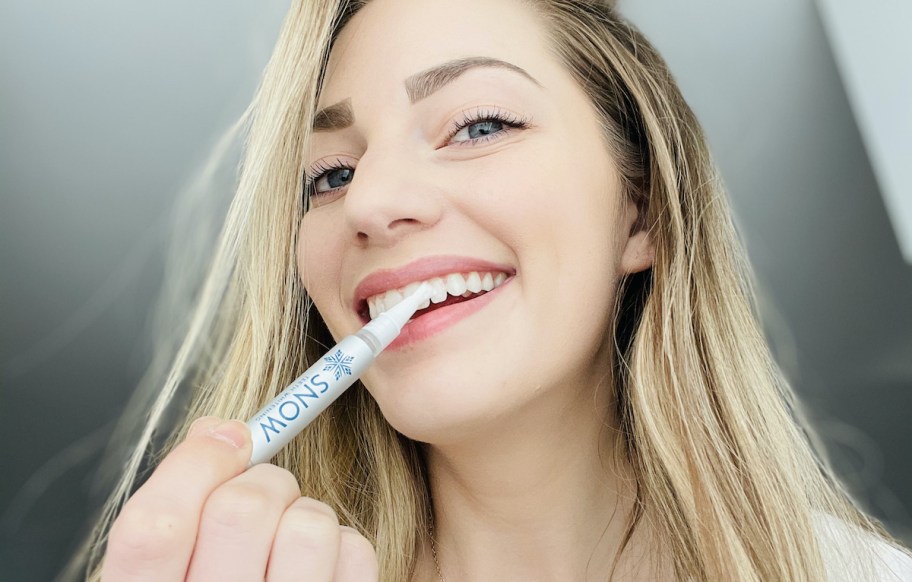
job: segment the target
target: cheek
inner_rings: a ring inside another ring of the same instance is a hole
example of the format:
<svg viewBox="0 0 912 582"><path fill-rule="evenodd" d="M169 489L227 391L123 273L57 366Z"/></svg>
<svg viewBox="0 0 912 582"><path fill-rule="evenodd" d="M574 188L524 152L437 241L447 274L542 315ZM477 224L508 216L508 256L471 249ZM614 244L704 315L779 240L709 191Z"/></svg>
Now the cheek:
<svg viewBox="0 0 912 582"><path fill-rule="evenodd" d="M537 316L538 325L556 332L567 330L583 334L583 342L599 344L612 308L620 261L619 232L621 221L618 205L622 195L614 165L605 150L595 145L584 147L577 141L548 141L547 147L532 148L502 156L496 164L478 171L477 175L486 177L476 180L466 191L472 193L473 205L464 207L482 227L512 249L521 271L523 292Z"/></svg>
<svg viewBox="0 0 912 582"><path fill-rule="evenodd" d="M325 224L329 221L307 215L302 219L298 234L296 257L300 280L322 314L329 303L331 298L338 295L340 276L341 255L338 242L331 237Z"/></svg>
<svg viewBox="0 0 912 582"><path fill-rule="evenodd" d="M518 251L530 244L536 246L550 237L555 184L555 178L549 168L551 162L545 154L542 146L524 143L478 162L463 174L457 199L460 212L514 250Z"/></svg>
<svg viewBox="0 0 912 582"><path fill-rule="evenodd" d="M617 253L619 182L608 154L598 144L586 148L571 140L541 139L535 144L524 144L474 168L469 179L461 185L461 190L466 193L461 210L516 251L534 248L538 259L551 255L553 260L588 259L604 262L607 257Z"/></svg>

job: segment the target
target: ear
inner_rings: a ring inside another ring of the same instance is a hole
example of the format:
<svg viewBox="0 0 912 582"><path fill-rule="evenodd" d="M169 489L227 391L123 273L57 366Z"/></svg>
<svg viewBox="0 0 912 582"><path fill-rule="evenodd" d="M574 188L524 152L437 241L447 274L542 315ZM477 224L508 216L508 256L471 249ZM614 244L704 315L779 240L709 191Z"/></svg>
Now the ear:
<svg viewBox="0 0 912 582"><path fill-rule="evenodd" d="M652 267L655 259L655 248L648 230L644 228L643 222L640 218L641 211L634 203L628 203L628 220L627 225L630 233L625 243L620 263L622 273L628 275L643 271Z"/></svg>
<svg viewBox="0 0 912 582"><path fill-rule="evenodd" d="M624 274L631 274L643 271L653 266L655 255L655 250L651 240L646 230L640 230L631 235L628 239L621 258L621 268Z"/></svg>

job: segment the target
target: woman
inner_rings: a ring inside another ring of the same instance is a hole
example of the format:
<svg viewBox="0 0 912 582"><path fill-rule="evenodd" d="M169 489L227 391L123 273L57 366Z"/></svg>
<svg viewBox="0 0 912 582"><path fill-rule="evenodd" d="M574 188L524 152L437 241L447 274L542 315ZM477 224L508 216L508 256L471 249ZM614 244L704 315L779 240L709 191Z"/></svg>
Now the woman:
<svg viewBox="0 0 912 582"><path fill-rule="evenodd" d="M132 496L112 525L97 574L104 580L626 580L896 580L910 563L905 551L855 506L811 449L794 417L798 413L759 333L737 239L698 124L651 46L602 0L330 1L293 5L257 98L239 190L196 319L110 509L130 491L149 439L177 385L191 366L199 368L192 405L154 473ZM247 419L341 336L352 333L408 283L437 279L446 287L445 301L418 314L397 345L385 352L363 378L272 462L244 471L250 452L249 433L237 419Z"/></svg>

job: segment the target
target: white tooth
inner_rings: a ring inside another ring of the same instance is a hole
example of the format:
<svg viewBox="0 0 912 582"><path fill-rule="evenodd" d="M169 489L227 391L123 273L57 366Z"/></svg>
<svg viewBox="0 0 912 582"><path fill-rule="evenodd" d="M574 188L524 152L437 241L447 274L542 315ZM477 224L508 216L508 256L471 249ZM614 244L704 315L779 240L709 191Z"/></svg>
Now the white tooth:
<svg viewBox="0 0 912 582"><path fill-rule="evenodd" d="M375 310L377 315L384 312L386 309L384 302L384 295L379 295L374 297L375 306Z"/></svg>
<svg viewBox="0 0 912 582"><path fill-rule="evenodd" d="M497 287L501 285L505 280L507 278L506 274L502 273L497 273L497 274L494 278L494 287Z"/></svg>
<svg viewBox="0 0 912 582"><path fill-rule="evenodd" d="M479 293L482 289L482 285L480 275L476 272L471 272L466 279L466 284L467 290L473 293Z"/></svg>
<svg viewBox="0 0 912 582"><path fill-rule="evenodd" d="M376 303L374 299L375 298L372 298L368 300L369 313L371 320L375 318L377 316Z"/></svg>
<svg viewBox="0 0 912 582"><path fill-rule="evenodd" d="M453 296L459 296L466 292L466 283L464 277L460 274L451 274L446 277L446 287L449 294Z"/></svg>
<svg viewBox="0 0 912 582"><path fill-rule="evenodd" d="M433 293L431 297L431 301L436 304L445 301L447 297L447 288L442 278L434 278L428 282L431 284Z"/></svg>
<svg viewBox="0 0 912 582"><path fill-rule="evenodd" d="M486 291L490 291L494 288L494 284L493 277L490 273L485 273L481 280L481 285L482 289Z"/></svg>
<svg viewBox="0 0 912 582"><path fill-rule="evenodd" d="M403 296L399 291L395 290L391 290L386 293L384 297L384 304L387 311L399 303L403 300Z"/></svg>
<svg viewBox="0 0 912 582"><path fill-rule="evenodd" d="M419 281L414 283L410 284L405 287L401 290L403 297L407 297L412 295L418 288L421 284Z"/></svg>
<svg viewBox="0 0 912 582"><path fill-rule="evenodd" d="M418 310L424 309L430 306L430 299L427 300L426 300L421 304L419 305Z"/></svg>

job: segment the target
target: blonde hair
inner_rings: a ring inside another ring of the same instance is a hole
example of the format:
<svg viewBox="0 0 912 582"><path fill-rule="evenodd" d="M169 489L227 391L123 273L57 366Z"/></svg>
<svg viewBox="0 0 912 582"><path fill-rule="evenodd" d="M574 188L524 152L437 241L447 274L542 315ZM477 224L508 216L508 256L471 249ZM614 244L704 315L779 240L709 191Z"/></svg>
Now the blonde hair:
<svg viewBox="0 0 912 582"><path fill-rule="evenodd" d="M614 382L622 450L636 476L637 496L627 540L641 520L648 520L654 544L670 551L676 576L683 580L824 580L826 576L815 529L815 514L830 516L899 547L878 525L857 508L809 442L799 408L771 357L754 312L749 272L702 132L662 59L645 38L604 0L526 0L546 25L553 51L591 97L627 191L641 208L641 227L648 228L657 251L653 269L626 279L617 294ZM315 0L293 2L259 89L244 121L250 124L237 187L215 255L185 337L163 382L153 379L158 395L144 406L147 421L84 555L90 578L97 577L107 529L135 485L150 447L164 454L183 438L190 421L204 414L246 419L318 358L333 341L301 285L295 269L295 238L302 207L301 175L324 69L335 36L365 1ZM432 513L421 448L388 425L368 392L356 386L347 393L273 460L297 476L303 493L332 505L342 522L361 531L376 546L383 580L409 580ZM182 385L194 385L192 399L167 441L157 448L154 438Z"/></svg>

